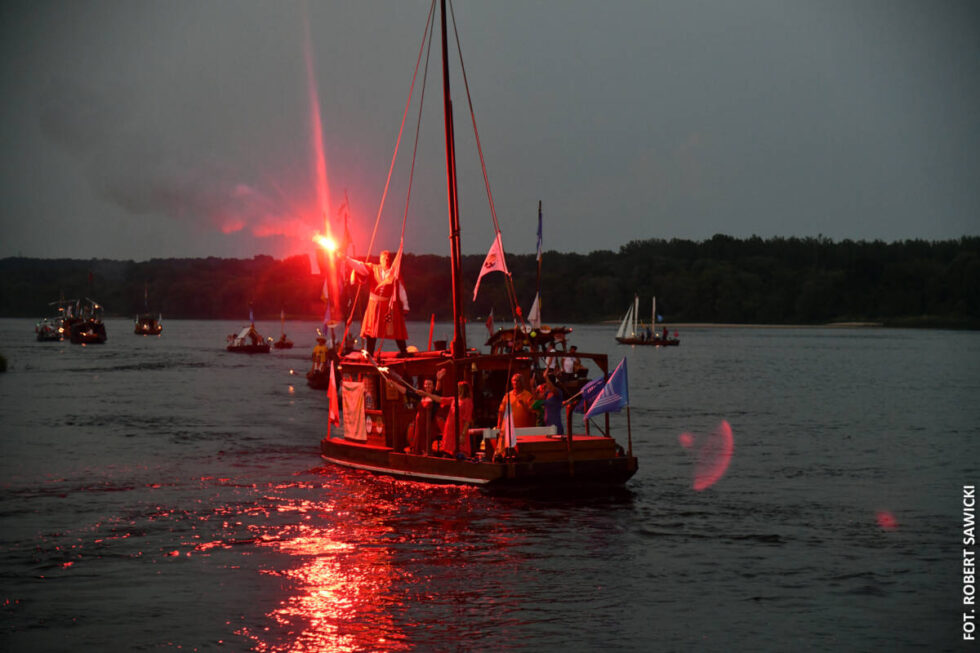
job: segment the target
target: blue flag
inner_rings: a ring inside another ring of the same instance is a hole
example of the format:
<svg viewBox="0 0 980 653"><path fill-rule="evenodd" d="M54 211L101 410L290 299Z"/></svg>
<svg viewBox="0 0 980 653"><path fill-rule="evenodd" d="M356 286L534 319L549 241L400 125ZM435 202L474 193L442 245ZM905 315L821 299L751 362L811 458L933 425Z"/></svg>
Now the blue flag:
<svg viewBox="0 0 980 653"><path fill-rule="evenodd" d="M597 378L588 382L580 391L581 397L575 409L576 412L584 413L598 394L601 392L604 382L604 378Z"/></svg>
<svg viewBox="0 0 980 653"><path fill-rule="evenodd" d="M624 358L609 378L599 395L591 405L584 417L587 419L600 414L612 411L618 411L629 403L628 390L628 381L626 359Z"/></svg>

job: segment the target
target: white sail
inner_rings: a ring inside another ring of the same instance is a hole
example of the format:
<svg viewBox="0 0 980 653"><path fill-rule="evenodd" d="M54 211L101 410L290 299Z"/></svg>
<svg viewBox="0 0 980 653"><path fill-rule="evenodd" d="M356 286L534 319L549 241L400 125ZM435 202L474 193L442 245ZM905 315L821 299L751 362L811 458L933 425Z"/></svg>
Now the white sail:
<svg viewBox="0 0 980 653"><path fill-rule="evenodd" d="M638 295L635 295L634 300L633 314L632 331L631 336L636 337L638 330L639 303Z"/></svg>
<svg viewBox="0 0 980 653"><path fill-rule="evenodd" d="M634 308L632 304L628 308L627 312L622 321L616 335L617 338L628 337L627 328L632 325L633 322Z"/></svg>

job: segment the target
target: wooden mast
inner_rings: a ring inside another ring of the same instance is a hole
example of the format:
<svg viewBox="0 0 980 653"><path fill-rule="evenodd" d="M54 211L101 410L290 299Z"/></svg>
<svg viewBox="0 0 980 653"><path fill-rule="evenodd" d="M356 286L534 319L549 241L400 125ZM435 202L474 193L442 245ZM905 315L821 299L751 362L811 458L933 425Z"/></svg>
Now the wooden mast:
<svg viewBox="0 0 980 653"><path fill-rule="evenodd" d="M451 354L454 359L462 358L466 353L465 323L461 287L461 274L460 233L458 207L452 103L450 89L448 57L447 26L445 0L440 0L444 107L445 137L451 255L454 336L451 347Z"/></svg>

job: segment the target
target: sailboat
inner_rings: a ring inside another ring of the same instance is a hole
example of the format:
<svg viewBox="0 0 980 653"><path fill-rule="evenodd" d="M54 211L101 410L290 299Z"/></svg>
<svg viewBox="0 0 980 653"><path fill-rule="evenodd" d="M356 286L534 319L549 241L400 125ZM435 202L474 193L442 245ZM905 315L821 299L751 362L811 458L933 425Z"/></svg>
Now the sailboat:
<svg viewBox="0 0 980 653"><path fill-rule="evenodd" d="M241 328L237 334L229 334L227 337L228 344L226 350L233 353L243 353L247 354L266 353L270 352L272 338L265 338L256 330L254 322L254 313L250 304L250 324Z"/></svg>
<svg viewBox="0 0 980 653"><path fill-rule="evenodd" d="M625 448L614 439L607 412L597 434L591 433L592 421L585 421L585 433L573 432L572 405L568 405L568 435L558 436L554 427L519 426L512 405L503 400L516 376L526 384L545 355L565 356L564 352L548 353L518 347L485 355L467 346L461 280L460 225L457 199L454 132L448 56L446 1L438 1L442 43L443 106L453 308L453 338L448 349L392 353L353 352L342 357L331 385L331 418L321 444L321 456L330 463L382 475L430 483L474 485L488 489L517 486L534 488L622 486L638 469L627 420ZM591 360L606 378L609 368L606 354L575 353L579 358ZM448 410L441 429L432 427L438 416L426 406ZM425 31L429 34L435 17L434 2ZM342 428L332 428L340 423L339 401L343 404Z"/></svg>
<svg viewBox="0 0 980 653"><path fill-rule="evenodd" d="M617 330L616 339L620 344L663 346L679 346L679 338L669 338L666 326L659 335L653 329L657 319L656 308L656 296L652 300L652 309L650 327L644 327L638 323L639 307L639 297L634 295L634 300L629 306Z"/></svg>
<svg viewBox="0 0 980 653"><path fill-rule="evenodd" d="M281 334L279 339L273 343L273 347L277 349L289 349L293 348L294 344L291 340L288 339L284 331L284 326L285 316L284 309L281 309Z"/></svg>
<svg viewBox="0 0 980 653"><path fill-rule="evenodd" d="M158 314L155 316L149 312L148 303L148 287L145 283L144 290L144 312L137 315L135 320L134 329L134 334L139 335L160 335L163 329L162 322L162 315Z"/></svg>

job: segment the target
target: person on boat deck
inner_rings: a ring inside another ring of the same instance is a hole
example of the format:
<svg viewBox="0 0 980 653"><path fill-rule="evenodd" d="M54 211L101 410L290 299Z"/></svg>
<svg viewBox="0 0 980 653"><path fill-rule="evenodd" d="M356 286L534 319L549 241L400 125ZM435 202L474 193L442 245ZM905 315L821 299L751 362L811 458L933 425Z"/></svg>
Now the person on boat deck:
<svg viewBox="0 0 980 653"><path fill-rule="evenodd" d="M664 327L663 330L663 340L666 342L668 339L668 331L666 327Z"/></svg>
<svg viewBox="0 0 980 653"><path fill-rule="evenodd" d="M502 454L506 446L504 427L504 416L509 404L515 428L521 428L535 426L536 422L536 412L533 408L534 398L533 394L525 388L524 377L519 373L515 373L511 378L512 388L503 398L498 409L497 427L499 434L495 446L495 450L498 454Z"/></svg>
<svg viewBox="0 0 980 653"><path fill-rule="evenodd" d="M545 360L545 366L547 371L558 370L558 364L554 342L549 342L546 348L546 352L548 355Z"/></svg>
<svg viewBox="0 0 980 653"><path fill-rule="evenodd" d="M545 372L544 381L537 389L537 395L542 404L544 410L543 421L543 426L556 426L558 435L564 435L563 423L561 415L562 409L563 394L559 387L555 384L553 373Z"/></svg>
<svg viewBox="0 0 980 653"><path fill-rule="evenodd" d="M458 452L471 457L473 453L469 434L469 429L472 424L474 405L469 383L461 380L457 385L458 401L459 439ZM457 398L452 396L443 396L440 401L441 406L449 409L444 423L441 442L441 451L453 455L457 455L456 414Z"/></svg>
<svg viewBox="0 0 980 653"><path fill-rule="evenodd" d="M313 372L325 372L327 368L328 354L326 343L326 339L323 337L317 337L317 343L312 352Z"/></svg>
<svg viewBox="0 0 980 653"><path fill-rule="evenodd" d="M424 453L436 439L440 432L436 412L441 398L434 394L435 384L431 378L426 378L423 383L418 411L413 422L409 427L408 440L412 452L418 454Z"/></svg>
<svg viewBox="0 0 980 653"><path fill-rule="evenodd" d="M364 339L369 355L373 355L378 337L395 340L401 356L408 356L406 344L407 334L404 315L409 309L407 294L401 280L395 277L395 272L392 268L392 254L386 250L380 253L378 265L346 257L348 263L359 278L366 280L369 285L369 300L362 320L361 335Z"/></svg>

